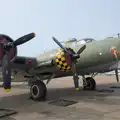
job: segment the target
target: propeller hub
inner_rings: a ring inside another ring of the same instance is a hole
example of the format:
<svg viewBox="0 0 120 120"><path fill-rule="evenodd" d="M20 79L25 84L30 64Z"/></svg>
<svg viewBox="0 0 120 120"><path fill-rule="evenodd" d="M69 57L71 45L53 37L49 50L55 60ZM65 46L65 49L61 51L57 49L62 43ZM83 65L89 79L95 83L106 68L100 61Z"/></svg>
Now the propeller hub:
<svg viewBox="0 0 120 120"><path fill-rule="evenodd" d="M10 60L14 59L14 58L17 54L17 48L14 46L12 46L13 39L6 35L0 34L0 60L2 60L4 56L6 51L9 51L10 55Z"/></svg>
<svg viewBox="0 0 120 120"><path fill-rule="evenodd" d="M78 54L73 54L72 58L73 60L76 59L80 58L80 55Z"/></svg>
<svg viewBox="0 0 120 120"><path fill-rule="evenodd" d="M14 47L12 43L13 42L9 42L6 44L4 44L4 48L7 52L8 51L13 47Z"/></svg>

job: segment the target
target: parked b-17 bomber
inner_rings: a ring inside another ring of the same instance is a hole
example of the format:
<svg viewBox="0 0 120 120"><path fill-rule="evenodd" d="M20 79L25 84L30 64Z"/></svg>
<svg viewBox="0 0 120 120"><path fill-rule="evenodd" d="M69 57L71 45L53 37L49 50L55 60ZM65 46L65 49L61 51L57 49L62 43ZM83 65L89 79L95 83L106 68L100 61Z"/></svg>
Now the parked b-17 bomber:
<svg viewBox="0 0 120 120"><path fill-rule="evenodd" d="M53 78L57 78L69 76L73 76L74 86L76 91L80 90L79 89L79 77L77 76L82 76L83 84L83 89L88 90L95 90L96 86L96 82L95 82L94 78L98 73L102 73L109 72L114 70L115 72L117 81L119 81L118 74L120 55L120 38L118 37L105 38L104 40L96 40L89 38L85 38L84 40L84 44L79 44L80 41L74 38L74 39L66 41L64 45L63 44L63 43L58 40L54 37L51 38L51 42L56 42L54 43L58 45L58 48L50 51L45 52L36 57L17 56L17 46L18 46L27 42L31 40L35 37L35 33L30 33L28 34L23 36L15 40L8 36L3 34L0 34L0 60L2 61L0 65L1 65L2 70L3 84L5 91L10 91L11 89L11 77L12 73L16 73L16 74L22 71L22 76L25 76L27 74L29 80L30 86L30 98L34 100L41 100L46 98L47 94L47 90L46 86ZM47 78L47 80L46 84L42 81L46 80ZM86 75L90 75L90 77L86 77ZM60 81L63 82L65 81Z"/></svg>

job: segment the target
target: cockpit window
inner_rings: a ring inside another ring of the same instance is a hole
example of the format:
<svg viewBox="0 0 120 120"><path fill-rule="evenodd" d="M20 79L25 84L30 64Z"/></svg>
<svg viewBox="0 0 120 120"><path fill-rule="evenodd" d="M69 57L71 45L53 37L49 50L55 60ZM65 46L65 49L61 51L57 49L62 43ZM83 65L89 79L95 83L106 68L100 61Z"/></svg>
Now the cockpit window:
<svg viewBox="0 0 120 120"><path fill-rule="evenodd" d="M87 43L83 40L81 40L77 42L77 45L84 44L85 44Z"/></svg>
<svg viewBox="0 0 120 120"><path fill-rule="evenodd" d="M72 46L73 46L73 47L77 45L84 44L94 41L96 41L92 38L86 38L79 40L78 40L75 38L71 39L70 40L61 42L62 45L67 47Z"/></svg>
<svg viewBox="0 0 120 120"><path fill-rule="evenodd" d="M86 41L88 43L94 41L96 41L92 38L86 38L82 40Z"/></svg>

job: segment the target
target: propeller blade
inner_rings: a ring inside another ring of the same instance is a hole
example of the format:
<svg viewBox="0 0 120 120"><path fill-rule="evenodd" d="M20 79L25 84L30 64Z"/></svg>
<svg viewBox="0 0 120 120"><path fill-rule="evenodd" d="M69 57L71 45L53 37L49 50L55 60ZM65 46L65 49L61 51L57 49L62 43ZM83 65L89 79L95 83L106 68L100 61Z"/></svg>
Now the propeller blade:
<svg viewBox="0 0 120 120"><path fill-rule="evenodd" d="M117 82L119 82L118 70L117 69L115 70L116 78Z"/></svg>
<svg viewBox="0 0 120 120"><path fill-rule="evenodd" d="M63 46L56 38L52 37L52 38L57 44L59 46L66 52L71 55L71 53L66 49L67 48Z"/></svg>
<svg viewBox="0 0 120 120"><path fill-rule="evenodd" d="M23 36L19 38L13 42L13 45L16 46L20 45L34 38L35 37L35 33L30 33L28 34Z"/></svg>
<svg viewBox="0 0 120 120"><path fill-rule="evenodd" d="M10 61L9 52L6 52L6 53L3 58L2 63L2 69L3 79L3 83L4 89L7 93L8 92L11 90L11 74Z"/></svg>
<svg viewBox="0 0 120 120"><path fill-rule="evenodd" d="M85 50L86 46L87 45L83 45L78 51L77 54L79 54L83 52Z"/></svg>

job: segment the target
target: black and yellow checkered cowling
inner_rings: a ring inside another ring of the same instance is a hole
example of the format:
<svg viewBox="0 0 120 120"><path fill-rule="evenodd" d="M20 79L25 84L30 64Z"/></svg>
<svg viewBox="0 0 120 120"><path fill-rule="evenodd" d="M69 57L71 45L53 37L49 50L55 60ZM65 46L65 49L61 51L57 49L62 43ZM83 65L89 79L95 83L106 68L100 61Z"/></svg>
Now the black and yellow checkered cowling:
<svg viewBox="0 0 120 120"><path fill-rule="evenodd" d="M68 54L61 49L58 49L58 52L56 54L56 62L57 66L61 71L66 72L71 71L71 57L68 55L66 55Z"/></svg>

